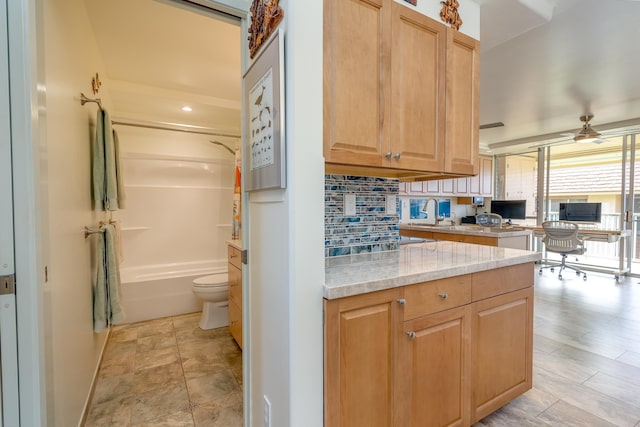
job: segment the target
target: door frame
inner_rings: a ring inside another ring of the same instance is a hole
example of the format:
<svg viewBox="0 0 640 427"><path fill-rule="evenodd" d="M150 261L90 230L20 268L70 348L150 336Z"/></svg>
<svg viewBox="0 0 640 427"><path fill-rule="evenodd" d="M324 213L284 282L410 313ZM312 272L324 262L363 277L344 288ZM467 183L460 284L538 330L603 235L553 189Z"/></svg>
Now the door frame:
<svg viewBox="0 0 640 427"><path fill-rule="evenodd" d="M44 301L45 265L43 254L40 178L41 167L46 167L46 159L41 163L40 154L41 138L45 128L39 124L39 115L45 108L45 84L41 79L44 74L44 46L42 22L43 3L18 0L1 0L6 4L7 20L9 83L9 109L11 120L11 148L13 188L20 190L13 192L14 230L14 245L16 288L17 331L19 367L17 372L20 383L18 398L21 425L47 426L47 383L45 364L44 325ZM243 35L247 33L250 4L249 0L171 0L174 4L199 5L240 18ZM246 68L248 61L248 44L245 38L241 38L242 60L242 73ZM250 425L248 403L249 387L244 387L245 410L245 425ZM250 372L249 359L243 355L243 372L247 379Z"/></svg>
<svg viewBox="0 0 640 427"><path fill-rule="evenodd" d="M242 264L242 337L243 403L243 418L245 427L252 427L251 387L252 383L251 378L252 373L251 358L247 355L251 354L250 301L250 277L248 273L246 264ZM187 7L195 5L204 7L210 10L215 14L227 15L240 19L241 43L241 76L244 75L250 64L248 38L243 36L248 34L250 19L250 11L251 1L247 0L168 0L176 6L181 4ZM241 201L241 222L243 230L248 230L250 221L248 205L249 199L247 192L242 192ZM244 114L241 114L241 146L244 146L244 137L245 121ZM249 250L249 240L246 233L242 233L242 246L245 250ZM241 174L243 188L246 174L244 161L243 160ZM243 99L245 90L243 81L242 89Z"/></svg>
<svg viewBox="0 0 640 427"><path fill-rule="evenodd" d="M19 388L18 377L18 357L15 292L0 295L0 350L1 354L0 381L0 426L5 425L11 426L20 424L20 417L19 398L16 392ZM13 217L13 201L11 151L11 131L10 106L8 96L0 99L0 198L3 207L0 211L0 276L4 276L13 281L15 274ZM9 93L9 65L7 0L0 0L0 77L0 93Z"/></svg>
<svg viewBox="0 0 640 427"><path fill-rule="evenodd" d="M9 108L11 120L10 136L11 142L13 194L14 241L18 354L19 363L17 372L20 386L17 392L21 425L46 425L46 389L44 355L44 332L42 326L44 265L42 258L39 175L40 167L39 151L38 98L38 64L42 65L37 56L45 54L37 47L42 45L37 25L37 3L18 0L7 0L8 62L10 79L9 84Z"/></svg>

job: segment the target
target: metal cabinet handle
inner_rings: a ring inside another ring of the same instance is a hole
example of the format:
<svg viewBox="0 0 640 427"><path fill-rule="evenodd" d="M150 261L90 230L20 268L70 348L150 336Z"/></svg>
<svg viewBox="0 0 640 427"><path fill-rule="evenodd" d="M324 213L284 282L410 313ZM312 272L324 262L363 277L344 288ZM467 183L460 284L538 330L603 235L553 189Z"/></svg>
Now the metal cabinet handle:
<svg viewBox="0 0 640 427"><path fill-rule="evenodd" d="M397 152L399 153L397 153L394 155L392 156L397 160L399 160L401 156L401 153Z"/></svg>
<svg viewBox="0 0 640 427"><path fill-rule="evenodd" d="M444 299L448 298L448 294L445 292L438 294L442 299Z"/></svg>
<svg viewBox="0 0 640 427"><path fill-rule="evenodd" d="M393 153L391 152L387 152L385 155L386 158L389 159L392 157Z"/></svg>
<svg viewBox="0 0 640 427"><path fill-rule="evenodd" d="M401 299L397 299L397 302L401 305L405 305L406 303L406 299L402 298Z"/></svg>
<svg viewBox="0 0 640 427"><path fill-rule="evenodd" d="M415 339L416 335L417 334L413 331L409 331L411 332L406 332L406 333L410 339Z"/></svg>

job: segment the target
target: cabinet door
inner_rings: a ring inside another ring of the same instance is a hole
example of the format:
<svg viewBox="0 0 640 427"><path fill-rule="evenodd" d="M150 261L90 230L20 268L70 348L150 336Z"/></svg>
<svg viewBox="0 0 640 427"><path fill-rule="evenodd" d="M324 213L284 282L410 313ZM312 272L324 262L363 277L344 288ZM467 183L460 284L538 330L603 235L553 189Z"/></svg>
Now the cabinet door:
<svg viewBox="0 0 640 427"><path fill-rule="evenodd" d="M470 305L463 306L413 320L404 323L404 333L399 338L398 393L403 398L398 401L398 410L395 425L421 427L438 426L468 426L470 413L469 352L470 320Z"/></svg>
<svg viewBox="0 0 640 427"><path fill-rule="evenodd" d="M493 412L532 387L532 347L533 325L533 287L483 300L472 304L473 325L472 330L472 414L472 422L479 420Z"/></svg>
<svg viewBox="0 0 640 427"><path fill-rule="evenodd" d="M448 179L440 180L440 194L443 195L451 195L451 196L455 195L455 178L452 178Z"/></svg>
<svg viewBox="0 0 640 427"><path fill-rule="evenodd" d="M491 197L493 194L493 161L492 157L482 156L479 158L480 164L480 171L478 176L480 177L480 195L482 196Z"/></svg>
<svg viewBox="0 0 640 427"><path fill-rule="evenodd" d="M357 426L375 426L386 427L392 425L393 403L393 359L397 356L394 348L399 330L400 320L398 316L400 289L387 290L335 300L325 300L325 427L340 426L344 427Z"/></svg>
<svg viewBox="0 0 640 427"><path fill-rule="evenodd" d="M424 181L423 184L423 192L426 194L435 195L439 195L440 193L440 181L438 180L432 180L428 181Z"/></svg>
<svg viewBox="0 0 640 427"><path fill-rule="evenodd" d="M422 194L423 190L423 182L419 181L414 181L416 182L410 182L408 185L410 189L410 194Z"/></svg>
<svg viewBox="0 0 640 427"><path fill-rule="evenodd" d="M421 14L403 5L393 2L391 49L391 99L391 129L390 136L392 156L390 163L390 167L427 171L444 171L444 141L445 87L443 78L445 69L446 26Z"/></svg>
<svg viewBox="0 0 640 427"><path fill-rule="evenodd" d="M324 0L324 63L323 67L324 79L323 99L324 129L324 154L326 162L370 166L382 166L383 154L388 151L388 140L382 130L383 123L388 122L383 115L388 115L388 109L384 105L387 99L389 73L388 68L389 35L383 36L388 29L388 18L391 12L386 0Z"/></svg>
<svg viewBox="0 0 640 427"><path fill-rule="evenodd" d="M466 178L457 178L455 181L455 187L454 191L456 196L465 196L469 194L469 178L464 177Z"/></svg>
<svg viewBox="0 0 640 427"><path fill-rule="evenodd" d="M469 178L469 195L475 196L476 195L490 197L493 192L493 168L492 170L493 161L492 157L486 156L479 156L479 169L478 174Z"/></svg>
<svg viewBox="0 0 640 427"><path fill-rule="evenodd" d="M228 307L229 329L231 334L241 349L242 347L242 274L241 270L231 263L228 263Z"/></svg>
<svg viewBox="0 0 640 427"><path fill-rule="evenodd" d="M400 182L399 185L399 195L404 195L409 193L409 191L407 191L407 186L411 183L404 182Z"/></svg>
<svg viewBox="0 0 640 427"><path fill-rule="evenodd" d="M447 28L446 67L446 144L445 167L446 172L474 175L478 172L479 122L479 42L455 30Z"/></svg>

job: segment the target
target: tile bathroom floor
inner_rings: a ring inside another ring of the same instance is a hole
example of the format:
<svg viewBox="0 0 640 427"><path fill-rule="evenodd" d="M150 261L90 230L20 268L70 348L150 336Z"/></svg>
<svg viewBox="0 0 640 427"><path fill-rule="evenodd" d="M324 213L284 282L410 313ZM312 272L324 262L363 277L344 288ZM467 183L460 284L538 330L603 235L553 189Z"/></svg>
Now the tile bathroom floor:
<svg viewBox="0 0 640 427"><path fill-rule="evenodd" d="M145 426L164 426L227 427L242 426L243 417L242 370L242 353L230 334L227 327L204 331L198 327L200 312L113 327L108 340L85 425L87 427L110 426L126 427Z"/></svg>

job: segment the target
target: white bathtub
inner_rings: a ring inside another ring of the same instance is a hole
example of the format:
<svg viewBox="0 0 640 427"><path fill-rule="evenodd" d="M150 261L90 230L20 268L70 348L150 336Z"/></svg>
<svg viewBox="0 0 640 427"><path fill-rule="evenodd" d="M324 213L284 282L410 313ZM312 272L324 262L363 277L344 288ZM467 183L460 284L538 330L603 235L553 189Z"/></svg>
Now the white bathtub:
<svg viewBox="0 0 640 427"><path fill-rule="evenodd" d="M216 273L227 273L227 258L221 260L211 261L200 261L159 265L152 265L124 268L120 270L122 297L126 316L126 323L135 322L195 312L202 310L202 302L197 299L192 291L192 282L195 278Z"/></svg>

